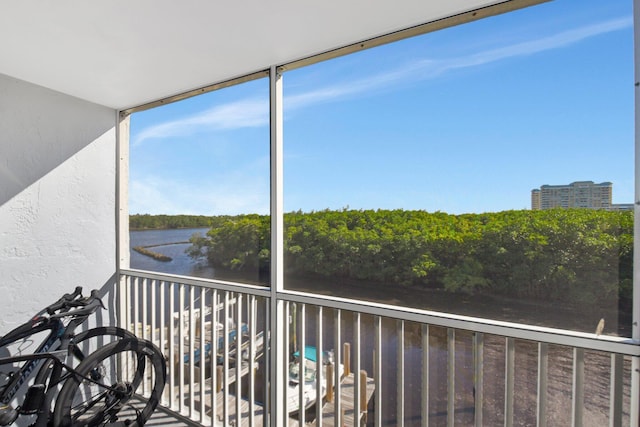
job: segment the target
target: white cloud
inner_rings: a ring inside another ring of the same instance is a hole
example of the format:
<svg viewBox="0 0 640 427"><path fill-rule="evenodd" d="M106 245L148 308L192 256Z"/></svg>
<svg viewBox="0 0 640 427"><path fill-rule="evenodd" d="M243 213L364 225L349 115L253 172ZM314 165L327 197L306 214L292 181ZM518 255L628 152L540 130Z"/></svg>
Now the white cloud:
<svg viewBox="0 0 640 427"><path fill-rule="evenodd" d="M202 182L177 181L170 178L148 175L139 179L132 180L130 186L130 200L129 209L131 213L154 214L232 215L246 213L254 213L267 214L269 210L269 188L268 175L261 179L238 172L225 175L224 180L214 177Z"/></svg>
<svg viewBox="0 0 640 427"><path fill-rule="evenodd" d="M306 107L317 103L332 101L373 91L379 89L388 89L395 83L435 78L451 70L469 68L520 56L530 55L544 51L566 47L592 37L632 27L632 17L625 17L565 31L549 36L492 49L466 56L441 59L421 59L408 63L401 67L381 73L295 95L285 97L285 105L288 111ZM211 108L198 114L148 127L136 134L132 139L132 145L136 146L147 140L179 136L188 136L200 131L224 130L263 126L269 123L269 105L265 99L245 99Z"/></svg>
<svg viewBox="0 0 640 427"><path fill-rule="evenodd" d="M386 90L397 84L436 78L450 71L480 66L512 58L527 56L550 50L564 48L593 37L632 27L632 18L621 18L565 31L552 35L481 51L470 55L439 59L423 58L382 73L361 76L361 78L286 97L284 102L288 112L323 102L330 102L379 90ZM234 214L251 212L268 213L269 184L267 175L263 182L258 182L255 176L237 170L216 179L210 177L199 182L178 182L174 180L149 176L132 181L130 188L131 197L130 208L132 213ZM179 136L189 136L201 131L227 130L269 125L269 105L265 99L247 99L220 105L197 114L147 127L131 137L134 146L150 140Z"/></svg>
<svg viewBox="0 0 640 427"><path fill-rule="evenodd" d="M169 175L161 175L151 172L131 178L129 209L130 213L205 215L235 215L245 213L256 213L265 214L269 213L270 188L268 171L269 158L263 157L253 159L241 167L230 170L202 170L187 179L177 179Z"/></svg>
<svg viewBox="0 0 640 427"><path fill-rule="evenodd" d="M566 47L592 37L632 27L633 19L629 17L607 21L562 32L549 36L483 51L467 56L439 59L422 59L408 63L401 67L382 73L296 95L289 96L285 100L285 106L289 109L301 108L318 103L330 101L379 89L387 89L396 82L401 82L434 79L449 71L483 65L511 58L530 55L550 50Z"/></svg>
<svg viewBox="0 0 640 427"><path fill-rule="evenodd" d="M136 134L132 140L132 145L136 146L147 140L179 136L188 136L204 130L211 131L263 126L269 123L268 101L258 99L246 99L213 107L198 114L148 127Z"/></svg>
<svg viewBox="0 0 640 427"><path fill-rule="evenodd" d="M525 56L549 50L566 47L592 37L632 27L633 21L631 17L617 19L569 30L546 37L489 50L465 57L442 61L435 61L435 68L429 63L426 68L432 68L434 75L438 75L448 70L452 69L469 67L481 65L506 59L519 56Z"/></svg>

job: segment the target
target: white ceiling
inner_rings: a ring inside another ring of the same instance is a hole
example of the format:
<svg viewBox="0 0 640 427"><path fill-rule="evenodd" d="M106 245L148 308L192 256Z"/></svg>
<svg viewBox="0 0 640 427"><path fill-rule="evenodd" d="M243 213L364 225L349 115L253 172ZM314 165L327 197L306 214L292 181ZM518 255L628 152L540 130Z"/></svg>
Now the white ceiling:
<svg viewBox="0 0 640 427"><path fill-rule="evenodd" d="M0 8L0 72L4 74L116 109L124 109L240 76L380 35L504 1L500 0L186 0L44 0L2 1Z"/></svg>

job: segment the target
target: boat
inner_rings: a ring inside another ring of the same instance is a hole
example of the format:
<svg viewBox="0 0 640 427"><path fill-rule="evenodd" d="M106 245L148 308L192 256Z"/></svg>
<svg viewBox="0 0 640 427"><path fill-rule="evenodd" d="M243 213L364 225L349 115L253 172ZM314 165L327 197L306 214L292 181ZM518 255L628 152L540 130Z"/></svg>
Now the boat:
<svg viewBox="0 0 640 427"><path fill-rule="evenodd" d="M315 405L317 401L317 382L318 378L317 367L317 351L315 347L311 346L305 346L303 368L303 375L300 375L300 352L293 353L294 360L289 364L289 378L287 395L288 403L288 408L290 415L294 415L298 413L300 409L300 387L303 386L303 410L309 409ZM324 400L327 390L327 366L334 363L334 358L333 351L323 351L322 358L322 377L320 403ZM339 377L342 378L344 372L344 368L342 364L338 364Z"/></svg>
<svg viewBox="0 0 640 427"><path fill-rule="evenodd" d="M229 353L225 356L231 359L235 361L237 350L237 343L238 333L237 329L234 328L229 330L228 337L229 349ZM225 355L224 350L224 335L221 329L218 334L216 353L216 364L221 365L224 363ZM211 342L207 340L204 346L205 360L211 356L212 347ZM241 326L241 333L245 343L249 338L249 332L248 327L244 322ZM201 357L201 352L198 345L194 350L194 363L199 364ZM188 350L188 339L185 345L186 349L186 353L183 357L184 363L189 363L190 357ZM242 347L246 346L244 343Z"/></svg>
<svg viewBox="0 0 640 427"><path fill-rule="evenodd" d="M189 364L191 359L189 349L191 334L190 328L192 324L195 326L195 334L193 358L194 364L198 365L202 358L201 350L204 350L204 359L208 361L214 351L217 365L222 365L226 357L235 364L237 350L238 332L234 321L231 316L226 318L226 326L228 329L228 354L225 354L224 343L224 336L225 320L216 322L212 322L212 314L214 313L211 306L205 306L203 311L198 307L191 309L184 309L181 313L177 312L173 312L174 326L175 330L182 326L182 333L184 337L183 346L183 360L185 364ZM247 346L244 342L249 340L249 329L247 324L242 323L240 327L240 335L243 341L243 347ZM221 313L224 308L224 303L218 303L215 313ZM215 344L210 340L213 323L215 326ZM229 305L232 306L236 303L235 299L229 300ZM200 341L204 336L204 345L202 349L200 347ZM204 334L200 329L200 324L204 325ZM201 315L205 320L201 323Z"/></svg>
<svg viewBox="0 0 640 427"><path fill-rule="evenodd" d="M229 352L227 356L235 361L238 337L238 331L235 329L231 329L228 336L229 344ZM224 355L224 334L220 333L218 335L218 346L216 350L216 364L221 365L224 363L225 356ZM208 359L211 355L211 341L205 341L204 349L205 359ZM249 339L249 328L244 322L241 327L242 335L245 341ZM196 347L193 351L193 355L194 363L200 363L200 348ZM189 354L184 354L184 363L189 363ZM188 339L186 345L188 347ZM242 347L246 346L244 343Z"/></svg>

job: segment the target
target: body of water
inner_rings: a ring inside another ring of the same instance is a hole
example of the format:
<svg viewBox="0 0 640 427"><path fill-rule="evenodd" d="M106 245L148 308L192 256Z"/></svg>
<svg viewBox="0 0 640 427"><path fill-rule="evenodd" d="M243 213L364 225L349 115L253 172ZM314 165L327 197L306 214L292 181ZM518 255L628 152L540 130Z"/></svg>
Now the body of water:
<svg viewBox="0 0 640 427"><path fill-rule="evenodd" d="M188 241L192 235L197 234L204 236L209 228L192 228L188 229L148 230L130 231L130 268L154 271L164 273L198 277L203 278L213 278L215 273L213 268L208 266L206 260L196 261L184 252L191 245L187 243L175 243ZM136 246L150 247L149 250L171 257L173 261L165 262L159 261L132 250Z"/></svg>
<svg viewBox="0 0 640 427"><path fill-rule="evenodd" d="M431 327L429 333L429 349L421 349L422 331L418 324L406 323L405 328L404 357L404 426L420 426L422 397L421 384L423 352L429 351L429 425L445 426L447 422L448 354L447 331L443 328ZM190 245L186 243L193 234L206 235L207 228L133 231L129 234L131 246L143 246L172 258L171 262L161 262L131 250L131 268L203 278L214 278L216 273L204 260L194 260L184 252ZM549 346L548 425L569 425L571 420L572 372L572 349L560 346ZM505 347L504 337L485 336L484 359L484 425L502 425L504 421L504 397ZM514 401L515 425L536 425L537 347L535 343L516 341L516 387ZM455 337L455 380L456 398L455 425L472 425L474 418L474 384L473 333L457 330ZM610 359L608 355L587 351L585 367L585 426L608 425L609 396L608 385ZM382 413L383 425L397 425L398 403L396 399L398 388L398 331L396 322L387 318L383 324L382 356L383 374L382 384L385 399L381 408L373 408L372 400L369 407L371 421L376 410ZM361 363L363 369L373 373L374 339L374 320L372 316L361 316ZM297 283L291 279L290 286L317 293L320 286L325 293L342 296L346 292L360 296L356 287L345 290L341 285L332 291L331 283L319 284L303 280ZM366 299L411 306L392 291L381 289L367 290ZM328 309L323 318L323 340L325 348L334 348L342 343L333 343L333 314ZM341 327L343 340L350 343L354 337L354 324L352 314L345 311ZM307 345L315 342L315 312L310 306L306 325ZM501 317L511 316L527 324L529 308L514 306ZM629 376L629 362L625 366L625 418L628 422ZM444 311L455 296L431 298L431 304L446 303L443 307L433 306ZM573 316L564 316L557 322L575 323ZM491 313L498 314L498 308L487 302ZM474 305L483 305L477 299Z"/></svg>

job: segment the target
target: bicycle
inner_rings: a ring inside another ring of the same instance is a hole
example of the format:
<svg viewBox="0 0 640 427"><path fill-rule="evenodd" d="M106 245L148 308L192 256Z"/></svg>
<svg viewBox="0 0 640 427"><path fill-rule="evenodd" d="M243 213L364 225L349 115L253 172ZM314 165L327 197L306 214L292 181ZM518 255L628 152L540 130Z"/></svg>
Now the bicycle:
<svg viewBox="0 0 640 427"><path fill-rule="evenodd" d="M89 297L82 297L82 288L78 287L72 294L66 294L56 302L44 309L27 322L0 338L0 349L5 349L40 333L49 333L33 353L0 358L0 426L10 425L20 416L33 416L36 420L33 426L106 425L115 424L122 408L133 407L129 403L140 385L149 383L151 391L142 410L136 408L127 415L126 424L142 426L150 416L157 405L166 380L166 368L164 357L152 343L138 339L132 333L118 327L101 327L90 329L75 335L75 329L97 310L104 307L95 290ZM72 387L78 388L86 383L101 391L91 404L92 416L87 419L82 416L89 410L74 406ZM114 341L85 357L86 343L94 339ZM124 377L122 368L135 365L133 377ZM32 380L25 393L21 393L24 384ZM135 358L124 358L124 352L133 353ZM14 408L11 403L15 400L21 403ZM52 413L51 408L55 399L55 406ZM111 359L117 359L117 366Z"/></svg>
<svg viewBox="0 0 640 427"><path fill-rule="evenodd" d="M166 367L165 360L155 345L148 341L135 338L124 338L100 349L88 356L65 382L59 394L53 414L53 426L81 425L86 426L109 425L118 426L143 426L159 403L166 380ZM144 399L137 400L134 395L139 388L151 390Z"/></svg>

